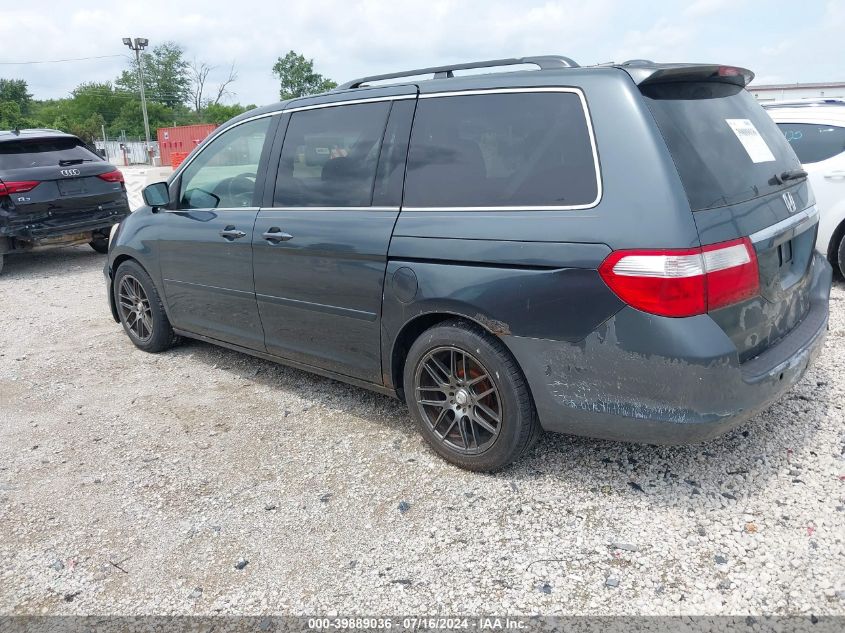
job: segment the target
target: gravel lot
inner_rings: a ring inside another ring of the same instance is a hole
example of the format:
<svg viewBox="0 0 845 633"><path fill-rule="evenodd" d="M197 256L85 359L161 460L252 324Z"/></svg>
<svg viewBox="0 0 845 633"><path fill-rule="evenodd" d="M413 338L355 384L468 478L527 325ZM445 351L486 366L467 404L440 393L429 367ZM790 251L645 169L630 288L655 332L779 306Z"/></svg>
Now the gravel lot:
<svg viewBox="0 0 845 633"><path fill-rule="evenodd" d="M107 311L101 270L104 259L84 246L8 258L0 289L0 614L211 614L220 613L373 614L470 613L617 614L845 614L845 448L843 358L845 351L845 285L833 288L831 332L822 357L796 389L748 425L722 439L694 447L659 448L549 435L520 463L494 476L463 472L437 459L418 437L402 404L386 397L194 341L159 356L137 352Z"/></svg>

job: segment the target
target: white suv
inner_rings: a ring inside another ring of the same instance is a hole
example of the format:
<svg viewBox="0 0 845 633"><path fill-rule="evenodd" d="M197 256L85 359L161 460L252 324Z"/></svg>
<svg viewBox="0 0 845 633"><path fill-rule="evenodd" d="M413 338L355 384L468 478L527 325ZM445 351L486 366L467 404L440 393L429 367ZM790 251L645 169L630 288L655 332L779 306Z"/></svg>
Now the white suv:
<svg viewBox="0 0 845 633"><path fill-rule="evenodd" d="M827 256L835 270L845 276L845 99L814 99L812 100L787 101L770 104L764 106L790 143L808 174L820 211L819 230L816 245L817 249Z"/></svg>

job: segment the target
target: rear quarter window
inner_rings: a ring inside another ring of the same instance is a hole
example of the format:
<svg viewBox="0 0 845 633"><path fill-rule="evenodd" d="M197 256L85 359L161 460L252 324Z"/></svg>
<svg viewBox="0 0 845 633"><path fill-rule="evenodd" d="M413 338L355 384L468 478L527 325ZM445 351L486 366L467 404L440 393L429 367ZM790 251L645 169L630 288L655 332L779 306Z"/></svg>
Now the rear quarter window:
<svg viewBox="0 0 845 633"><path fill-rule="evenodd" d="M405 207L577 207L593 206L599 198L599 183L595 156L584 104L578 92L549 91L421 97L417 107L410 144L404 203Z"/></svg>
<svg viewBox="0 0 845 633"><path fill-rule="evenodd" d="M791 123L777 123L778 126L802 163L807 164L823 161L845 152L845 127L817 124Z"/></svg>
<svg viewBox="0 0 845 633"><path fill-rule="evenodd" d="M45 139L12 141L0 143L0 169L21 169L31 167L57 166L63 162L85 162L102 161L100 157L89 150L78 139L70 138L63 138L51 139Z"/></svg>

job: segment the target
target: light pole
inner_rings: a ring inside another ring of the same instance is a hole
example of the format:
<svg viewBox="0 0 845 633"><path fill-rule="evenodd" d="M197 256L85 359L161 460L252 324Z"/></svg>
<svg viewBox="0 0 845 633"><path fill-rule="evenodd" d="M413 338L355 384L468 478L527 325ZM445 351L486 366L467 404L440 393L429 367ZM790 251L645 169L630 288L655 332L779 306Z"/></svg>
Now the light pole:
<svg viewBox="0 0 845 633"><path fill-rule="evenodd" d="M123 38L122 42L135 52L137 67L141 99L144 128L145 132L147 161L149 161L150 137L150 132L147 111L144 89L141 52L149 43L147 38Z"/></svg>

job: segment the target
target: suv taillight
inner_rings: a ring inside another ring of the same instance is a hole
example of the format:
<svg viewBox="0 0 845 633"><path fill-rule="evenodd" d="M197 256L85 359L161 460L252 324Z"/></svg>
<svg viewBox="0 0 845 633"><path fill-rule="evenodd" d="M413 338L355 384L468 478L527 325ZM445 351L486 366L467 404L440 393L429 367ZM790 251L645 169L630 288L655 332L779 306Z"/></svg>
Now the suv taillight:
<svg viewBox="0 0 845 633"><path fill-rule="evenodd" d="M101 179L108 182L115 182L124 183L124 177L121 171L114 169L116 170L96 175Z"/></svg>
<svg viewBox="0 0 845 633"><path fill-rule="evenodd" d="M743 300L759 293L759 271L754 247L747 237L736 240L690 249L644 250L622 250L611 253L599 267L599 273L610 288L626 303L645 312L672 317L685 317L705 313Z"/></svg>
<svg viewBox="0 0 845 633"><path fill-rule="evenodd" d="M4 182L0 181L0 196L2 196L30 191L41 183L38 181L26 181Z"/></svg>

